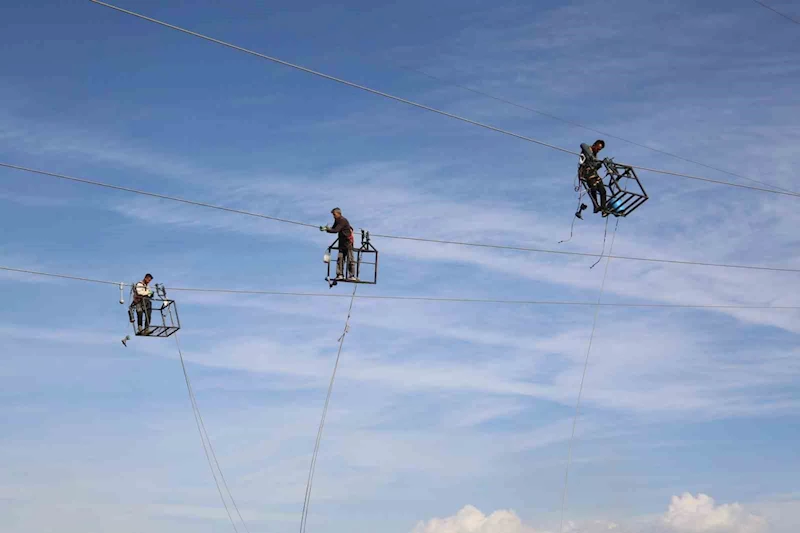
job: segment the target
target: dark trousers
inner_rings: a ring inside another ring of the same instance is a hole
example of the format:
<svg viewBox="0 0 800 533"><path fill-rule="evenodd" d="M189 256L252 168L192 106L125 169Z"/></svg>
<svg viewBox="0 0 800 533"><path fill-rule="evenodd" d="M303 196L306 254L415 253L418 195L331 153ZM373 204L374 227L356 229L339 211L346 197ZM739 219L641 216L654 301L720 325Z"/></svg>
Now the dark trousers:
<svg viewBox="0 0 800 533"><path fill-rule="evenodd" d="M605 208L607 199L606 190L601 178L596 175L588 177L585 181L590 193L601 210ZM595 212L597 212L596 208Z"/></svg>
<svg viewBox="0 0 800 533"><path fill-rule="evenodd" d="M342 246L340 242L337 259L337 277L344 277L344 266L345 260L348 264L348 277L355 277L355 263L353 259L353 246Z"/></svg>
<svg viewBox="0 0 800 533"><path fill-rule="evenodd" d="M599 186L590 188L591 193L595 199L601 209L605 209L606 205L607 197L605 186L600 182ZM598 200L598 194L600 198Z"/></svg>
<svg viewBox="0 0 800 533"><path fill-rule="evenodd" d="M136 304L137 324L139 329L142 330L142 320L144 315L145 321L145 328L149 328L150 323L151 319L152 307L152 301L148 298L144 298Z"/></svg>

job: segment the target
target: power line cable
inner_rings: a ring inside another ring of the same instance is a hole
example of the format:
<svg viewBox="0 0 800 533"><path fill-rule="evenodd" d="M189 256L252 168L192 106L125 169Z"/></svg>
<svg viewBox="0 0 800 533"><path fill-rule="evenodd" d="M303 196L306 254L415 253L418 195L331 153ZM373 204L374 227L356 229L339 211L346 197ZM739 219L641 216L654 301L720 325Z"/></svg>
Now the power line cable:
<svg viewBox="0 0 800 533"><path fill-rule="evenodd" d="M611 260L610 256L606 263L594 313L592 327L588 345L577 398L570 439L568 446L568 457L565 472L564 486L561 505L559 533L563 533L563 522L568 488L569 470L571 464L573 443L579 414L581 399L593 341L596 329L598 314L601 300L607 279L608 269ZM619 220L617 220L609 250L609 254L613 248L618 226Z"/></svg>
<svg viewBox="0 0 800 533"><path fill-rule="evenodd" d="M176 332L175 337L181 364L196 424L201 437L201 442L219 494L224 506L227 515L233 527L235 533L239 533L232 516L226 500L223 495L211 457L208 448L211 444L200 416L199 408L196 401L186 367L179 341ZM205 441L208 440L208 447ZM229 494L233 502L233 497Z"/></svg>
<svg viewBox="0 0 800 533"><path fill-rule="evenodd" d="M89 0L93 3L172 29L239 51L289 67L380 96L435 113L511 136L556 150L571 154L577 155L569 150L509 131L475 121L421 104L352 82L273 57L180 27L131 11L97 0Z"/></svg>
<svg viewBox="0 0 800 533"><path fill-rule="evenodd" d="M519 305L585 306L680 309L729 309L752 310L800 310L800 305L794 306L785 306L718 304L667 304L645 303L600 303L589 301L488 299L448 297L405 296L383 295L357 295L353 298L367 300L409 301L448 303L498 304ZM352 298L348 295L327 292L321 293L238 289L169 287L170 291L201 293L213 293L260 296L280 296L322 298ZM31 270L0 266L0 271L5 271L73 280L101 284L120 286L119 282L77 277ZM606 259L615 257L606 255ZM122 284L127 287L131 284Z"/></svg>
<svg viewBox="0 0 800 533"><path fill-rule="evenodd" d="M190 395L194 404L201 427L207 441L210 452L221 478L223 485L246 532L249 533L247 525L242 516L235 499L233 496L218 460L211 440L205 426L203 418L198 405L196 397L188 377L188 373L186 369L181 350L177 332L176 331L175 337L179 352L183 369Z"/></svg>
<svg viewBox="0 0 800 533"><path fill-rule="evenodd" d="M123 187L92 180L0 162L0 167L91 185L167 200L264 219L305 227L318 228L316 225L213 204ZM558 250L539 248L460 241L371 233L372 237L438 244L444 244L491 249L550 254L570 256L600 258L609 256L595 253ZM770 267L763 266L705 262L685 260L676 260L616 255L611 258L621 260L708 267L740 269L762 271L799 273L800 268Z"/></svg>
<svg viewBox="0 0 800 533"><path fill-rule="evenodd" d="M387 235L372 233L370 234L375 237L433 243L506 250L573 256L591 257L595 258L610 257L614 259L685 265L756 270L780 272L800 272L800 269L773 267L765 267L749 265L741 265L683 260L675 260L637 257L633 256L604 255L595 253L555 250L540 248L510 246L458 241Z"/></svg>
<svg viewBox="0 0 800 533"><path fill-rule="evenodd" d="M111 281L94 279L90 278L73 276L71 275L50 273L28 269L23 269L4 266L0 266L0 270L4 271L50 277L79 281L101 284L104 284L117 286L122 285L126 287L131 285L128 283L123 283Z"/></svg>
<svg viewBox="0 0 800 533"><path fill-rule="evenodd" d="M763 3L758 0L752 0L756 3L767 9L796 24L800 25L800 21L788 15L783 13L768 5Z"/></svg>
<svg viewBox="0 0 800 533"><path fill-rule="evenodd" d="M489 299L446 297L404 296L382 295L359 295L354 298L368 300L413 301L447 303L497 304L520 305L586 306L645 308L732 309L773 310L800 310L800 306L780 306L705 304L664 304L642 303L598 303L590 301L535 300ZM312 293L248 290L224 289L199 289L170 287L171 291L236 294L251 295L268 295L302 297L339 298L350 298L346 295L331 293Z"/></svg>
<svg viewBox="0 0 800 533"><path fill-rule="evenodd" d="M0 162L0 167L23 171L57 178L74 182L86 184L126 192L167 200L213 209L290 224L308 227L318 227L314 225L247 211L184 199L179 197L171 196L139 190L71 176Z"/></svg>
<svg viewBox="0 0 800 533"><path fill-rule="evenodd" d="M270 61L320 77L367 92L467 123L572 155L578 155L576 152L529 137L447 112L381 91L352 82L273 57L165 22L97 0L89 0L94 3L180 32ZM650 172L742 188L797 197L800 194L750 186L674 172L630 165L634 168Z"/></svg>
<svg viewBox="0 0 800 533"><path fill-rule="evenodd" d="M324 424L332 393L336 374L338 368L344 340L346 335L349 331L349 323L358 285L354 285L344 329L342 334L338 340L339 344L335 361L319 426L310 468L301 518L300 533L305 533L310 505L311 493L316 464L320 446Z"/></svg>
<svg viewBox="0 0 800 533"><path fill-rule="evenodd" d="M396 64L399 69L410 71L434 80L441 84L453 86L472 93L521 109L567 124L596 133L605 137L612 138L639 147L713 170L786 192L794 192L781 187L713 166L669 152L640 143L567 119L513 101L506 98L497 96L429 73L417 68Z"/></svg>

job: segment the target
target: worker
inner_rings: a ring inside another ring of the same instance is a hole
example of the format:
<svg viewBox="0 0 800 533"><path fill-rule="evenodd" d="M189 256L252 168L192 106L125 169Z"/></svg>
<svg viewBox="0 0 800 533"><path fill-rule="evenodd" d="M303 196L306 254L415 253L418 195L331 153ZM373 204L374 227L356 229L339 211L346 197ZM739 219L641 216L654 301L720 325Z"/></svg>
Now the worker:
<svg viewBox="0 0 800 533"><path fill-rule="evenodd" d="M595 204L594 213L602 211L604 218L608 214L606 208L606 201L607 197L604 183L598 174L598 170L602 167L603 161L598 159L597 155L605 146L605 142L599 138L590 146L584 143L580 144L581 150L579 172L579 177L595 200ZM583 204L576 214L577 218L582 218L580 212L587 207Z"/></svg>
<svg viewBox="0 0 800 533"><path fill-rule="evenodd" d="M331 210L334 220L333 227L321 226L320 230L329 233L338 233L338 251L336 277L336 281L358 281L355 270L355 263L353 257L354 239L353 235L354 231L348 220L342 214L340 208L337 207ZM344 264L347 263L348 275L346 280L344 276Z"/></svg>
<svg viewBox="0 0 800 533"><path fill-rule="evenodd" d="M137 333L146 335L148 332L151 318L152 308L151 298L153 297L153 291L149 289L149 284L154 277L148 272L142 281L137 282L134 288L134 293L131 307L135 307L137 318L137 324L138 328ZM145 319L144 328L142 324L143 316ZM133 319L131 315L131 323Z"/></svg>

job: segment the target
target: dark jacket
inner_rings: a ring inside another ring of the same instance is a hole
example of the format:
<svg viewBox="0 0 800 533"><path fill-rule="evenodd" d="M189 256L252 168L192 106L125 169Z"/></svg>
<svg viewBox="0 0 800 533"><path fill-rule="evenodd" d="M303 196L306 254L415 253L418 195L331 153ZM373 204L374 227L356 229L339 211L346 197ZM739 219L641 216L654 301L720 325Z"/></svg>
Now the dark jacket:
<svg viewBox="0 0 800 533"><path fill-rule="evenodd" d="M597 186L600 182L598 171L603 165L602 160L598 159L589 145L583 143L580 145L581 149L579 169L579 177L587 182L592 187Z"/></svg>
<svg viewBox="0 0 800 533"><path fill-rule="evenodd" d="M353 245L353 229L348 220L344 216L340 216L335 222L333 226L328 229L328 233L339 233L339 245L344 247Z"/></svg>
<svg viewBox="0 0 800 533"><path fill-rule="evenodd" d="M583 143L580 145L581 149L580 166L585 168L588 172L589 169L596 171L600 169L602 165L602 161L597 158L592 149L589 145Z"/></svg>

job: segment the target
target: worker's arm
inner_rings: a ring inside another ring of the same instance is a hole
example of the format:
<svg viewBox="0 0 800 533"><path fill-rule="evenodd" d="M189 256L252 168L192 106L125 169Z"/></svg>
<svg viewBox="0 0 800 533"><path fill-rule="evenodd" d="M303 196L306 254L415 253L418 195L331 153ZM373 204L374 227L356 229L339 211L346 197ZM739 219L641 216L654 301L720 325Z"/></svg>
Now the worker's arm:
<svg viewBox="0 0 800 533"><path fill-rule="evenodd" d="M585 158L585 163L591 163L589 164L595 163L598 161L590 146L582 142L581 147L581 151Z"/></svg>
<svg viewBox="0 0 800 533"><path fill-rule="evenodd" d="M343 220L344 219L340 218L335 221L333 226L332 227L328 227L327 232L330 233L337 233L341 230L342 226L342 222Z"/></svg>
<svg viewBox="0 0 800 533"><path fill-rule="evenodd" d="M599 169L602 165L602 160L599 160L594 153L589 145L582 143L581 146L581 166L595 171Z"/></svg>

